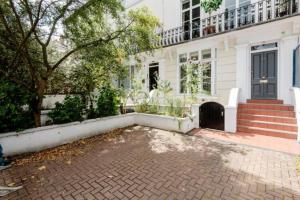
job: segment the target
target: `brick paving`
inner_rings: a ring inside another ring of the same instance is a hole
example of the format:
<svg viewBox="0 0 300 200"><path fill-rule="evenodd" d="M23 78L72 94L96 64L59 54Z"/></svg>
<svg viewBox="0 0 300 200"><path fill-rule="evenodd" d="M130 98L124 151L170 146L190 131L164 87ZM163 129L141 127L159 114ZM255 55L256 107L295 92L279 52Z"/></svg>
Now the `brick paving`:
<svg viewBox="0 0 300 200"><path fill-rule="evenodd" d="M290 139L272 136L257 134L241 132L231 133L227 133L223 131L214 130L210 129L194 129L190 134L197 136L204 137L221 140L233 143L243 144L261 148L268 149L276 151L283 152L290 154L299 155L300 153L300 143L295 139Z"/></svg>
<svg viewBox="0 0 300 200"><path fill-rule="evenodd" d="M18 185L22 184L24 188L1 199L18 199L22 200L31 199L56 200L93 199L215 199L250 199L300 199L299 177L295 168L296 156L288 154L217 141L211 139L192 136L187 136L144 127L133 127L124 131L125 133L118 138L110 141L105 141L94 144L83 156L72 157L71 165L61 161L47 161L12 168L0 172L0 186L14 182ZM42 165L46 165L46 170L37 170Z"/></svg>

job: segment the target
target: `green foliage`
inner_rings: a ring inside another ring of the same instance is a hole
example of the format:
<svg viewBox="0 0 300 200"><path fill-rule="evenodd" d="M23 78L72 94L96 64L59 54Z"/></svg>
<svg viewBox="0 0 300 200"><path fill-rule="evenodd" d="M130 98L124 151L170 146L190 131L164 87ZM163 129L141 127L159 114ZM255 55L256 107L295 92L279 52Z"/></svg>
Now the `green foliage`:
<svg viewBox="0 0 300 200"><path fill-rule="evenodd" d="M136 105L135 110L136 112L143 113L148 113L149 109L149 105L146 100L143 100L142 102ZM153 112L152 114L154 114Z"/></svg>
<svg viewBox="0 0 300 200"><path fill-rule="evenodd" d="M62 93L80 90L80 94L86 95L111 81L117 73L124 70L123 61L128 59L129 55L136 55L136 60L139 60L137 52L145 52L150 53L155 47L157 37L155 30L160 25L158 18L152 16L148 9L142 8L135 11L126 12L120 0L63 0L55 1L33 0L2 0L0 6L0 75L6 77L19 86L27 87L28 91L34 91L36 101L30 105L34 113L36 127L40 125L40 116L42 103L45 92L54 93ZM72 77L58 69L64 67L70 68L73 64L77 68ZM74 86L70 80L77 76L80 85Z"/></svg>
<svg viewBox="0 0 300 200"><path fill-rule="evenodd" d="M0 77L0 132L16 131L24 129L34 127L33 116L32 111L28 109L26 111L25 107L28 107L34 95L23 88L12 83L6 79Z"/></svg>
<svg viewBox="0 0 300 200"><path fill-rule="evenodd" d="M201 6L204 10L207 13L211 14L211 12L215 11L219 8L222 3L222 0L201 0Z"/></svg>
<svg viewBox="0 0 300 200"><path fill-rule="evenodd" d="M48 115L51 119L52 118L54 124L59 124L77 121L82 121L83 119L83 113L85 106L82 100L79 96L67 96L64 101L63 103L56 102L55 107Z"/></svg>
<svg viewBox="0 0 300 200"><path fill-rule="evenodd" d="M170 99L172 100L168 100L168 104L166 108L166 114L170 116L179 117L185 117L185 113L186 111L184 103L181 99Z"/></svg>
<svg viewBox="0 0 300 200"><path fill-rule="evenodd" d="M103 117L117 115L118 113L118 109L119 103L118 94L117 90L116 90L109 85L102 87L99 92L99 96L97 101L97 105L96 112L98 117Z"/></svg>
<svg viewBox="0 0 300 200"><path fill-rule="evenodd" d="M151 51L157 47L154 46L155 42L158 38L155 32L156 27L160 26L158 18L153 16L147 8L141 8L134 11L129 11L126 15L123 11L124 9L118 0L106 0L102 2L93 1L86 7L81 8L67 19L64 23L66 32L71 41L79 47L82 42L97 41L91 48L85 48L80 50L76 60L88 73L84 73L84 75L89 77L90 80L93 80L94 88L101 87L110 82L112 78L115 78L126 71L126 67L123 62L131 56L135 55L136 60L140 60L138 57L137 52L153 52ZM106 19L110 16L110 20Z"/></svg>

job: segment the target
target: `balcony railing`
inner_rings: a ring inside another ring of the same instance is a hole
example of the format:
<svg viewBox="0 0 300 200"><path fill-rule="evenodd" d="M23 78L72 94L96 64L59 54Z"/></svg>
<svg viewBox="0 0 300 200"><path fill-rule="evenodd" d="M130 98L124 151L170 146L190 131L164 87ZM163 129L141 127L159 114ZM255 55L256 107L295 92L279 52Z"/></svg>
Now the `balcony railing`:
<svg viewBox="0 0 300 200"><path fill-rule="evenodd" d="M237 29L264 22L272 21L273 20L283 18L287 16L296 15L299 11L299 0L263 0L255 3L246 5L232 10L225 10L225 12L200 20L200 23L195 23L182 26L165 31L159 32L160 38L159 45L166 46L172 45L180 43L197 38L203 38L215 34Z"/></svg>

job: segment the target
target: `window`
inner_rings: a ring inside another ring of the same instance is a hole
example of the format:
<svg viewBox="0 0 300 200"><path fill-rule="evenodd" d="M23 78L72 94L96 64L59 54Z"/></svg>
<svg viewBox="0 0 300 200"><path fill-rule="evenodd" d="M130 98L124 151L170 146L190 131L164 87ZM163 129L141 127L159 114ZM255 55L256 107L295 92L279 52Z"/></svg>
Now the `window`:
<svg viewBox="0 0 300 200"><path fill-rule="evenodd" d="M236 0L225 0L225 8L229 10L232 10L236 8Z"/></svg>
<svg viewBox="0 0 300 200"><path fill-rule="evenodd" d="M202 59L210 59L211 57L211 49L206 49L201 51Z"/></svg>
<svg viewBox="0 0 300 200"><path fill-rule="evenodd" d="M132 89L133 82L135 75L136 66L135 65L131 65L130 67L129 65L128 72L128 76L127 76L124 78L119 79L118 82L118 86L119 88L128 89Z"/></svg>
<svg viewBox="0 0 300 200"><path fill-rule="evenodd" d="M192 36L192 38L196 38L200 36L200 0L184 0L186 1L182 1L182 25L184 29L184 37L186 40L191 38L189 37Z"/></svg>
<svg viewBox="0 0 300 200"><path fill-rule="evenodd" d="M204 50L191 52L188 54L179 54L179 74L180 80L179 79L180 88L179 86L180 93L199 93L209 95L211 94L211 76L212 76L211 72L213 60L212 61L211 49L206 49Z"/></svg>
<svg viewBox="0 0 300 200"><path fill-rule="evenodd" d="M271 43L259 45L253 46L251 47L251 51L261 50L266 49L274 48L278 47L278 46L276 42L275 43Z"/></svg>
<svg viewBox="0 0 300 200"><path fill-rule="evenodd" d="M187 75L187 64L186 66L187 62L187 54L181 54L179 55L180 71L180 93L186 93L186 89Z"/></svg>

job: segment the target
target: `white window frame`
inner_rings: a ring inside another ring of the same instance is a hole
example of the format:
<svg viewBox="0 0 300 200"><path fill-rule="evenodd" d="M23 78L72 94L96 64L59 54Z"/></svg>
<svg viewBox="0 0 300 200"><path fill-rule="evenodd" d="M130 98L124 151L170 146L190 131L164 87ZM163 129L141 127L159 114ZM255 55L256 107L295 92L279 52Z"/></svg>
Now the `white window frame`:
<svg viewBox="0 0 300 200"><path fill-rule="evenodd" d="M184 95L189 95L189 93L181 93L180 88L181 90L181 70L180 65L182 64L184 64L179 62L179 56L183 54L186 54L187 56L187 60L189 59L190 53L197 52L198 52L198 57L200 62L203 63L207 62L211 62L211 91L210 95L209 95L199 92L197 95L198 98L204 97L208 97L215 96L216 94L215 90L216 76L216 66L217 58L216 53L217 49L215 48L201 48L203 49L193 50L177 53L177 95L183 96ZM211 58L209 59L202 59L202 50L206 50L209 49L211 50Z"/></svg>
<svg viewBox="0 0 300 200"><path fill-rule="evenodd" d="M181 25L184 29L184 23L182 19L183 19L183 13L187 11L191 12L189 14L189 22L190 28L189 33L191 38L192 36L193 29L192 26L192 20L193 22L192 14L192 10L195 8L199 7L199 11L200 13L199 17L200 21L200 27L201 25L201 19L202 19L201 15L202 11L201 6L201 0L200 1L200 3L193 6L192 3L193 0L186 0L187 1L189 1L190 5L189 4L189 8L184 9L182 8L183 2L185 2L185 0L182 0L181 1L180 8L181 12L180 13L181 17L180 22Z"/></svg>

